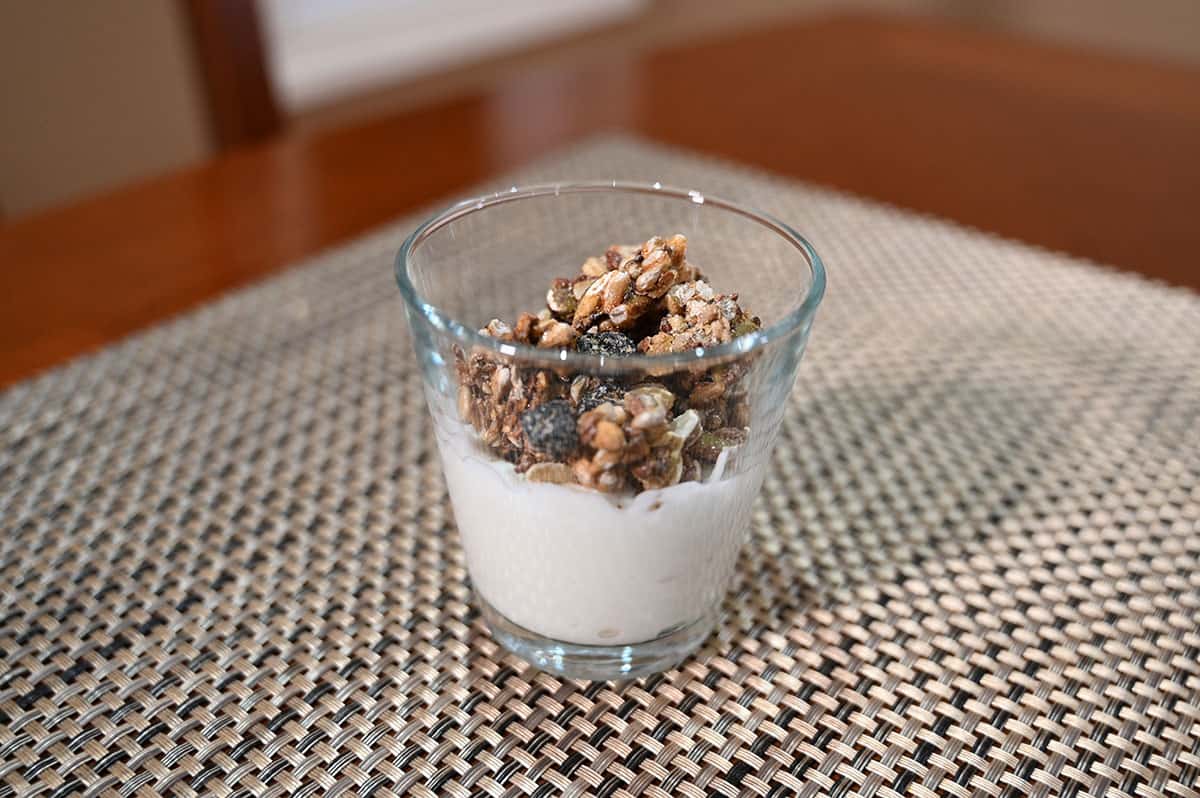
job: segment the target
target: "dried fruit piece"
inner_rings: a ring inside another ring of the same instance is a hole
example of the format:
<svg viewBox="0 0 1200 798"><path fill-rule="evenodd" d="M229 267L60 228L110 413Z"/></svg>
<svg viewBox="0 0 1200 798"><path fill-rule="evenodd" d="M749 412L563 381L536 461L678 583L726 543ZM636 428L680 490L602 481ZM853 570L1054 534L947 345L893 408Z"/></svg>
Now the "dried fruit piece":
<svg viewBox="0 0 1200 798"><path fill-rule="evenodd" d="M538 452L557 460L566 459L578 446L579 441L575 416L567 400L553 400L525 411L520 417L520 425L529 446Z"/></svg>
<svg viewBox="0 0 1200 798"><path fill-rule="evenodd" d="M674 395L664 387L654 384L649 384L636 387L625 394L623 403L631 418L631 424L635 429L644 430L649 436L660 431L667 422L674 400Z"/></svg>
<svg viewBox="0 0 1200 798"><path fill-rule="evenodd" d="M621 357L636 354L636 346L631 338L621 332L603 332L599 333L585 333L576 340L576 348L578 352L611 357Z"/></svg>
<svg viewBox="0 0 1200 798"><path fill-rule="evenodd" d="M640 246L618 245L613 245L608 248L605 253L605 262L608 269L613 270L617 269L626 260L638 253Z"/></svg>
<svg viewBox="0 0 1200 798"><path fill-rule="evenodd" d="M577 402L577 408L580 413L593 409L606 402L617 404L621 403L625 393L625 389L615 382L602 382L589 389L583 391L580 395Z"/></svg>

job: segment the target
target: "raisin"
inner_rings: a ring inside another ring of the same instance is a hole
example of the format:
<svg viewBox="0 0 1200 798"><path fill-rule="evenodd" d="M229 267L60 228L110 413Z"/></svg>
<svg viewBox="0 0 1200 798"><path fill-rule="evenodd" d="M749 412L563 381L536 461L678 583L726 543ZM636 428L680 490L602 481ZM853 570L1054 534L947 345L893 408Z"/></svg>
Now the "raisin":
<svg viewBox="0 0 1200 798"><path fill-rule="evenodd" d="M552 400L525 411L520 415L520 423L526 440L531 448L556 460L563 460L578 447L578 436L575 414L567 400Z"/></svg>
<svg viewBox="0 0 1200 798"><path fill-rule="evenodd" d="M583 394L579 399L578 410L581 414L606 402L610 402L617 405L621 404L626 390L616 382L602 382Z"/></svg>
<svg viewBox="0 0 1200 798"><path fill-rule="evenodd" d="M619 332L608 331L610 332L588 333L580 336L576 342L577 351L582 353L593 354L611 357L622 357L636 354L636 347L631 337Z"/></svg>

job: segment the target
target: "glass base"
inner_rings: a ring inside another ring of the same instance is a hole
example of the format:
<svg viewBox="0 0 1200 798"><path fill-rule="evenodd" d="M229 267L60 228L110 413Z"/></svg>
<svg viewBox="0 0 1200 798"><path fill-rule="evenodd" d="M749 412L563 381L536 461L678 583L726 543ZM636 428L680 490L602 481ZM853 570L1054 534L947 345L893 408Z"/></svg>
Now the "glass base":
<svg viewBox="0 0 1200 798"><path fill-rule="evenodd" d="M639 677L667 670L678 664L702 645L714 628L715 618L705 617L652 640L626 645L600 646L569 643L547 638L508 620L476 592L476 599L494 638L510 651L539 668L571 679L600 680L615 680Z"/></svg>

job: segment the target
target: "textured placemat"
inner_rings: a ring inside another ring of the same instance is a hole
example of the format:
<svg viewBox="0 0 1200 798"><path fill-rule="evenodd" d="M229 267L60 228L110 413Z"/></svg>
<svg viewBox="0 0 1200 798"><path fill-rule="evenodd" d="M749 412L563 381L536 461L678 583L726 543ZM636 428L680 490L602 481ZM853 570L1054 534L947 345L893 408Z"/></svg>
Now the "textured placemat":
<svg viewBox="0 0 1200 798"><path fill-rule="evenodd" d="M603 139L525 170L515 179L626 178L687 184L773 210L808 234L829 263L830 285L720 632L702 655L661 676L630 684L572 683L537 672L497 648L473 607L391 272L391 256L413 219L0 396L0 795L712 795L1191 796L1200 767L1200 297L917 216L620 139Z"/></svg>

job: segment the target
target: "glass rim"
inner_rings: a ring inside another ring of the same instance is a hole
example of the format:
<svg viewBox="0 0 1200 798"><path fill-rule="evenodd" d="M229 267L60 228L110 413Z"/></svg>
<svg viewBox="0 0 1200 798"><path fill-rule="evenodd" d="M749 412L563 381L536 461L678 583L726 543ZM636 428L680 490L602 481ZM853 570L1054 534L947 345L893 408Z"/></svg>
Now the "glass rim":
<svg viewBox="0 0 1200 798"><path fill-rule="evenodd" d="M663 184L613 180L531 184L460 200L424 221L405 239L395 258L395 277L405 304L438 330L449 334L460 343L474 349L485 349L548 367L576 366L582 369L609 372L650 367L669 369L700 366L744 356L774 341L786 338L802 328L813 318L825 292L826 276L823 262L811 244L792 227L770 214L717 196ZM420 295L408 274L409 257L423 241L447 225L463 217L498 205L530 198L601 192L619 192L659 196L713 206L742 216L777 234L795 248L809 266L811 281L801 302L776 322L716 346L669 353L608 356L561 349L547 349L490 337L446 314Z"/></svg>

